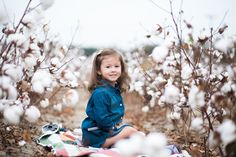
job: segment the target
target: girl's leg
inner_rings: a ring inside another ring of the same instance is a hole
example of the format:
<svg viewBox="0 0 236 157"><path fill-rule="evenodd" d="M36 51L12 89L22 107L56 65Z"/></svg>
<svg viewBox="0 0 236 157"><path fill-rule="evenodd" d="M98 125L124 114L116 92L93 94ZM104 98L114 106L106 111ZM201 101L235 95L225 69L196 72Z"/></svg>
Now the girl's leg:
<svg viewBox="0 0 236 157"><path fill-rule="evenodd" d="M139 132L134 128L129 126L126 127L124 127L124 129L118 134L112 137L106 139L105 143L101 146L104 148L107 148L116 143L118 140L130 137L132 134L137 133Z"/></svg>

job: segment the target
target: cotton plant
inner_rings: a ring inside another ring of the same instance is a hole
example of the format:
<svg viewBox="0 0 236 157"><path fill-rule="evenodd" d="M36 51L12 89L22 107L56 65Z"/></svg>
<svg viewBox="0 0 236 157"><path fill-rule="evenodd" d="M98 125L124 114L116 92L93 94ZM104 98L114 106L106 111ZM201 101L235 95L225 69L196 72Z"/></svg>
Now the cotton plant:
<svg viewBox="0 0 236 157"><path fill-rule="evenodd" d="M159 45L154 45L153 49L150 54L143 55L143 49L139 49L139 55L134 55L130 54L130 69L132 82L131 87L133 91L139 91L140 95L144 97L144 104L141 110L145 113L152 112L152 107L158 105L164 108L169 108L167 118L174 122L174 126L178 128L179 131L188 131L191 135L192 131L202 138L207 138L211 133L209 132L217 132L217 127L221 125L226 120L235 119L235 105L236 101L235 97L236 89L235 46L236 41L234 37L226 38L221 35L228 26L221 27L212 34L206 31L202 32L199 36L193 36L191 30L186 39L180 34L176 33L176 37L172 38L173 34L167 30L162 33L168 32L168 34L164 34L164 39L157 44ZM218 145L219 152L223 152L221 147ZM185 136L184 138L188 141L189 137ZM189 25L186 26L189 30ZM138 72L142 74L135 74ZM235 121L232 125L232 126L236 123ZM221 139L217 141L220 143ZM231 131L233 127L230 128Z"/></svg>
<svg viewBox="0 0 236 157"><path fill-rule="evenodd" d="M6 121L11 124L19 124L24 119L31 123L35 123L41 115L40 108L45 108L49 106L49 99L44 93L51 92L57 87L64 87L68 88L67 93L64 98L61 99L61 103L67 104L75 107L79 100L78 92L74 90L69 90L72 88L77 88L80 75L78 70L82 65L86 59L80 52L78 48L72 48L60 43L56 37L50 34L50 26L47 19L44 15L44 11L53 5L53 0L48 1L42 0L39 5L40 6L35 8L30 3L25 9L24 13L18 24L15 26L9 23L4 24L4 28L2 30L2 37L0 43L0 47L1 51L0 56L0 72L1 70L0 79L0 111ZM35 96L39 96L40 94L42 99L37 102L35 100ZM3 16L0 11L0 22L5 22L5 20L1 18ZM61 111L63 106L57 105L56 109ZM78 61L74 61L72 60L79 57ZM31 9L32 6L35 9Z"/></svg>
<svg viewBox="0 0 236 157"><path fill-rule="evenodd" d="M150 133L146 136L141 135L140 133L132 135L129 139L124 139L119 141L115 144L115 148L125 157L132 156L144 155L152 157L160 156L161 157L168 157L170 156L170 152L165 148L167 144L167 140L166 136L163 133L153 132L151 133Z"/></svg>

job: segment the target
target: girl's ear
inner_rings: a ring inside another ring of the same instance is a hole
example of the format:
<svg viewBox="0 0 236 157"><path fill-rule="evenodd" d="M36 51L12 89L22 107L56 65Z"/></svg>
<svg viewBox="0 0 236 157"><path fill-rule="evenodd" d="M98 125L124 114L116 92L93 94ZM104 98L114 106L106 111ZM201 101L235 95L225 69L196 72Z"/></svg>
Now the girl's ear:
<svg viewBox="0 0 236 157"><path fill-rule="evenodd" d="M101 72L99 71L96 72L98 73L96 74L101 75Z"/></svg>

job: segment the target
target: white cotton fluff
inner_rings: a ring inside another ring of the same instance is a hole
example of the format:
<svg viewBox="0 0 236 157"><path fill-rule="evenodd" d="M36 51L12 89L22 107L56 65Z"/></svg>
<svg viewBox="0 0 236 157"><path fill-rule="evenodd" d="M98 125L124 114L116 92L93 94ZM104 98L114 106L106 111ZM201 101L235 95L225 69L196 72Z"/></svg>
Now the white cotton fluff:
<svg viewBox="0 0 236 157"><path fill-rule="evenodd" d="M21 46L26 40L26 37L22 34L10 34L7 39L7 42L10 42L8 43L12 42L16 43L17 46Z"/></svg>
<svg viewBox="0 0 236 157"><path fill-rule="evenodd" d="M147 112L149 111L149 106L145 105L147 106L142 107L142 112L146 113Z"/></svg>
<svg viewBox="0 0 236 157"><path fill-rule="evenodd" d="M192 69L189 64L185 64L182 66L181 77L184 79L189 79L192 75Z"/></svg>
<svg viewBox="0 0 236 157"><path fill-rule="evenodd" d="M143 89L144 83L140 81L136 81L135 83L134 81L134 87L135 91L139 91L143 90L142 87Z"/></svg>
<svg viewBox="0 0 236 157"><path fill-rule="evenodd" d="M191 128L194 130L198 131L202 129L203 127L203 122L202 118L198 117L197 117L193 119L191 123Z"/></svg>
<svg viewBox="0 0 236 157"><path fill-rule="evenodd" d="M60 112L62 111L62 104L60 103L53 105L53 109Z"/></svg>
<svg viewBox="0 0 236 157"><path fill-rule="evenodd" d="M224 120L222 124L217 127L219 128L215 129L220 133L221 139L224 145L226 145L235 140L236 138L236 126L232 120L226 119L228 120Z"/></svg>
<svg viewBox="0 0 236 157"><path fill-rule="evenodd" d="M233 80L235 78L236 72L236 70L234 73L233 66L232 68L229 64L226 68L229 78L229 79Z"/></svg>
<svg viewBox="0 0 236 157"><path fill-rule="evenodd" d="M8 105L10 104L8 104L4 102L0 101L0 112L1 112L10 106ZM0 90L0 97L1 95L1 88Z"/></svg>
<svg viewBox="0 0 236 157"><path fill-rule="evenodd" d="M170 119L175 120L179 120L181 115L179 112L171 112L168 116Z"/></svg>
<svg viewBox="0 0 236 157"><path fill-rule="evenodd" d="M221 88L221 92L226 93L230 92L232 90L231 86L231 82L226 82Z"/></svg>
<svg viewBox="0 0 236 157"><path fill-rule="evenodd" d="M151 55L154 61L158 63L161 62L165 61L164 60L168 54L168 48L164 46L158 46L154 48Z"/></svg>
<svg viewBox="0 0 236 157"><path fill-rule="evenodd" d="M165 38L163 45L167 47L172 47L176 41L175 37L173 36L167 36L169 37Z"/></svg>
<svg viewBox="0 0 236 157"><path fill-rule="evenodd" d="M165 135L166 134L160 133L154 132L156 133L151 133L147 135L144 141L144 144L142 149L144 152L142 153L144 153L150 156L150 157L154 157L158 155L158 157L168 157L169 153L166 151L165 147L167 144L167 139Z"/></svg>
<svg viewBox="0 0 236 157"><path fill-rule="evenodd" d="M33 123L35 123L41 115L39 109L38 108L34 106L30 106L30 107L26 109L25 114L25 119L30 122Z"/></svg>
<svg viewBox="0 0 236 157"><path fill-rule="evenodd" d="M176 70L174 66L170 66L173 65L173 62L169 60L165 60L163 64L161 65L161 69L162 69L164 74L168 74L173 75L176 73Z"/></svg>
<svg viewBox="0 0 236 157"><path fill-rule="evenodd" d="M22 106L15 105L8 107L7 109L6 107L3 113L4 117L4 119L10 123L11 124L18 124L20 121L20 117L23 113L23 109Z"/></svg>
<svg viewBox="0 0 236 157"><path fill-rule="evenodd" d="M32 89L34 92L42 94L44 92L44 88L43 84L39 81L34 81L32 84Z"/></svg>
<svg viewBox="0 0 236 157"><path fill-rule="evenodd" d="M27 143L23 140L22 140L18 142L19 146L23 146Z"/></svg>
<svg viewBox="0 0 236 157"><path fill-rule="evenodd" d="M72 72L68 70L65 70L61 72L60 77L60 83L64 85L67 85L71 87L75 87L78 86L77 79L77 78Z"/></svg>
<svg viewBox="0 0 236 157"><path fill-rule="evenodd" d="M135 134L133 135L128 139L124 139L119 141L115 144L115 146L123 156L129 156L134 155L140 153L141 149L142 151L143 139L145 137L138 134Z"/></svg>
<svg viewBox="0 0 236 157"><path fill-rule="evenodd" d="M20 66L19 66L12 64L4 64L3 68L2 69L7 76L11 77L14 81L18 82L20 79L21 81L21 79L23 75L23 68Z"/></svg>
<svg viewBox="0 0 236 157"><path fill-rule="evenodd" d="M54 0L40 0L41 2L41 6L43 10L47 10L49 8L54 4Z"/></svg>
<svg viewBox="0 0 236 157"><path fill-rule="evenodd" d="M16 88L11 84L13 84L12 80L13 81L10 77L6 76L2 75L4 76L0 76L0 87L1 85L0 91L0 95L2 99L15 100L17 99L17 92Z"/></svg>
<svg viewBox="0 0 236 157"><path fill-rule="evenodd" d="M18 93L16 89L13 85L9 85L7 89L8 95L8 99L11 100L16 100L17 99L17 95Z"/></svg>
<svg viewBox="0 0 236 157"><path fill-rule="evenodd" d="M48 107L49 105L49 100L47 98L41 101L40 102L40 106L44 108Z"/></svg>
<svg viewBox="0 0 236 157"><path fill-rule="evenodd" d="M75 89L71 89L67 91L66 92L64 95L62 101L63 99L63 104L67 106L72 106L72 107L76 105L77 103L78 105L79 99L79 94Z"/></svg>
<svg viewBox="0 0 236 157"><path fill-rule="evenodd" d="M61 64L60 61L58 57L53 57L50 61L51 66L58 68L62 65Z"/></svg>
<svg viewBox="0 0 236 157"><path fill-rule="evenodd" d="M32 54L28 55L25 59L24 57L25 68L30 68L34 67L37 63L37 58L33 55Z"/></svg>
<svg viewBox="0 0 236 157"><path fill-rule="evenodd" d="M164 95L163 94L164 98L164 101L171 104L177 103L179 99L179 93L180 95L179 89L175 86L171 84L167 84L165 88Z"/></svg>
<svg viewBox="0 0 236 157"><path fill-rule="evenodd" d="M49 72L45 70L39 70L37 71L36 71L31 81L32 85L32 90L39 93L43 93L46 87L47 88L48 88L52 86L52 80L51 76Z"/></svg>
<svg viewBox="0 0 236 157"><path fill-rule="evenodd" d="M188 98L188 102L192 109L198 108L199 107L203 107L205 104L204 96L205 94L204 92L199 90L197 86L193 85L191 88L189 93L188 96L189 100Z"/></svg>

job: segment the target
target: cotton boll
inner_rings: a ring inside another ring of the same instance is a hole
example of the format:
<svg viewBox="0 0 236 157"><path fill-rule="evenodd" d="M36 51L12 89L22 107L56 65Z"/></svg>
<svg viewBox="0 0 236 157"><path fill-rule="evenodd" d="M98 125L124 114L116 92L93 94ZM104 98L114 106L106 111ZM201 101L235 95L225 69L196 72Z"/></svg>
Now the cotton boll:
<svg viewBox="0 0 236 157"><path fill-rule="evenodd" d="M221 137L221 139L224 145L226 145L235 140L236 138L236 126L232 120L226 119L228 120L224 120L222 124L220 124L216 130L220 133Z"/></svg>
<svg viewBox="0 0 236 157"><path fill-rule="evenodd" d="M23 140L22 140L18 142L19 146L23 146L27 143Z"/></svg>
<svg viewBox="0 0 236 157"><path fill-rule="evenodd" d="M167 143L167 141L166 136L162 133L151 133L147 135L144 141L144 148L141 149L143 150L145 154L150 155L152 157L154 157L158 155L158 157L160 156L161 157L167 157L169 155L167 151L164 150Z"/></svg>
<svg viewBox="0 0 236 157"><path fill-rule="evenodd" d="M20 117L23 113L23 108L20 106L15 105L11 106L7 108L5 108L3 115L4 115L4 119L6 119L9 123L14 124L18 124L20 121Z"/></svg>
<svg viewBox="0 0 236 157"><path fill-rule="evenodd" d="M7 89L7 97L8 95L7 99L12 100L16 100L17 98L17 94L18 94L16 89L13 85L9 85Z"/></svg>
<svg viewBox="0 0 236 157"><path fill-rule="evenodd" d="M5 64L2 69L6 75L7 75L13 79L13 80L17 82L22 78L23 74L23 68L21 66L17 66L13 64Z"/></svg>
<svg viewBox="0 0 236 157"><path fill-rule="evenodd" d="M79 100L79 96L78 92L74 89L71 89L69 90L64 94L63 99L63 103L67 106L76 106L74 105L78 104Z"/></svg>
<svg viewBox="0 0 236 157"><path fill-rule="evenodd" d="M184 79L189 79L192 75L192 68L187 64L186 64L182 66L181 77Z"/></svg>
<svg viewBox="0 0 236 157"><path fill-rule="evenodd" d="M12 111L10 107L5 109L3 115L4 113L4 119L10 123L13 124L18 124L20 121L20 116L16 114L15 113L13 109Z"/></svg>
<svg viewBox="0 0 236 157"><path fill-rule="evenodd" d="M62 104L61 103L53 105L53 109L60 112L62 111Z"/></svg>
<svg viewBox="0 0 236 157"><path fill-rule="evenodd" d="M7 40L9 43L12 42L16 43L17 46L21 46L26 40L26 37L24 35L20 34L10 34L7 39Z"/></svg>
<svg viewBox="0 0 236 157"><path fill-rule="evenodd" d="M164 41L163 46L170 47L172 47L175 43L176 40L175 37L172 37L168 36Z"/></svg>
<svg viewBox="0 0 236 157"><path fill-rule="evenodd" d="M144 83L140 81L138 81L134 83L134 87L135 91L141 91L144 85Z"/></svg>
<svg viewBox="0 0 236 157"><path fill-rule="evenodd" d="M1 112L10 106L8 105L10 104L5 103L0 101L0 112ZM1 88L0 90L1 92ZM1 97L1 93L0 95Z"/></svg>
<svg viewBox="0 0 236 157"><path fill-rule="evenodd" d="M33 90L36 92L41 93L43 93L45 88L48 88L52 86L52 81L51 76L48 71L44 70L39 70L35 72L33 77L31 81Z"/></svg>
<svg viewBox="0 0 236 157"><path fill-rule="evenodd" d="M198 117L197 117L193 119L191 123L191 127L192 129L197 131L201 130L203 126L203 122L202 118Z"/></svg>
<svg viewBox="0 0 236 157"><path fill-rule="evenodd" d="M60 77L60 82L61 84L67 86L65 85L73 87L75 86L78 86L77 79L76 77L72 72L68 70L65 70L61 72Z"/></svg>
<svg viewBox="0 0 236 157"><path fill-rule="evenodd" d="M231 87L231 82L228 82L224 84L221 88L221 92L226 93L230 92L232 90Z"/></svg>
<svg viewBox="0 0 236 157"><path fill-rule="evenodd" d="M59 68L61 64L59 58L55 57L53 57L50 61L51 66L58 68Z"/></svg>
<svg viewBox="0 0 236 157"><path fill-rule="evenodd" d="M142 112L146 112L145 113L149 111L149 106L145 106L143 107L142 108Z"/></svg>
<svg viewBox="0 0 236 157"><path fill-rule="evenodd" d="M161 133L153 132L154 133L149 133L146 137L144 142L147 147L156 149L163 148L166 146L167 142L167 140L165 134Z"/></svg>
<svg viewBox="0 0 236 157"><path fill-rule="evenodd" d="M24 106L28 106L30 103L30 98L27 92L23 92L22 95L19 96L18 101Z"/></svg>
<svg viewBox="0 0 236 157"><path fill-rule="evenodd" d="M154 48L151 55L155 62L160 63L158 62L163 62L163 61L168 54L168 48L167 48L163 46L158 46Z"/></svg>
<svg viewBox="0 0 236 157"><path fill-rule="evenodd" d="M24 57L25 67L26 68L30 68L34 67L37 63L37 58L33 55L32 54L28 55L25 59Z"/></svg>
<svg viewBox="0 0 236 157"><path fill-rule="evenodd" d="M204 92L199 90L198 87L197 87L194 85L193 85L190 90L189 94L188 95L189 99L188 102L192 109L194 109L198 107L203 107L205 104L204 96L205 94Z"/></svg>
<svg viewBox="0 0 236 157"><path fill-rule="evenodd" d="M26 109L25 114L25 119L30 122L32 123L36 122L41 115L40 112L37 107L33 106L30 106L30 107Z"/></svg>
<svg viewBox="0 0 236 157"><path fill-rule="evenodd" d="M49 105L49 100L47 98L41 101L40 102L40 106L44 108L48 107Z"/></svg>
<svg viewBox="0 0 236 157"><path fill-rule="evenodd" d="M140 152L142 149L143 140L143 136L142 136L139 134L136 134L132 135L129 139L125 139L118 141L115 145L115 146L120 152L123 156L129 156L134 155L140 153Z"/></svg>
<svg viewBox="0 0 236 157"><path fill-rule="evenodd" d="M168 117L173 120L179 120L181 115L179 112L171 112Z"/></svg>
<svg viewBox="0 0 236 157"><path fill-rule="evenodd" d="M32 83L32 90L35 92L42 94L44 91L44 87L40 81L36 81Z"/></svg>
<svg viewBox="0 0 236 157"><path fill-rule="evenodd" d="M235 73L233 69L229 64L226 68L228 75L230 80L233 80L235 78L236 72L235 70Z"/></svg>
<svg viewBox="0 0 236 157"><path fill-rule="evenodd" d="M179 89L175 86L171 84L168 84L165 88L164 95L163 95L165 98L165 102L172 104L176 103L179 99Z"/></svg>

